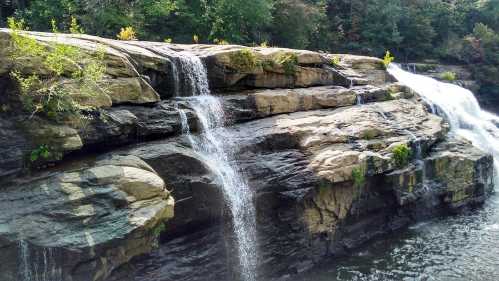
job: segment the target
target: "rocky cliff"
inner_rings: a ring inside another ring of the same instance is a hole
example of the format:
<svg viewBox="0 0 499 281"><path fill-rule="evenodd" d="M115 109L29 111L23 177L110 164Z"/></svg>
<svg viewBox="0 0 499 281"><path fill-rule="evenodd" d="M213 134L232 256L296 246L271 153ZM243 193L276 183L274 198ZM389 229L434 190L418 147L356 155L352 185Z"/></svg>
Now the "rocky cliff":
<svg viewBox="0 0 499 281"><path fill-rule="evenodd" d="M493 158L467 142L448 135L448 125L441 117L431 114L419 97L390 77L381 60L375 58L275 48L251 48L229 45L181 45L151 42L119 41L83 35L28 33L48 49L54 42L74 46L88 52L104 48L106 91L96 93L95 97L84 102L93 107L91 118L85 122L58 122L24 112L19 104L19 90L9 74L12 66L12 31L0 28L0 99L3 106L0 115L0 174L3 178L0 190L0 280L43 280L26 278L50 273L49 280L152 280L152 275L175 280L220 280L234 273L226 265L232 252L226 205L213 172L193 149L183 133L179 108L187 112L187 122L195 132L198 119L184 97L193 95L196 85L186 55L199 57L206 67L211 90L220 98L227 114L228 142L237 152L237 161L256 197L260 263L259 275L263 277L278 278L304 270L325 257L339 254L376 236L399 229L419 219L481 203L492 190ZM22 60L24 74L47 74L36 58L27 57ZM56 157L33 162L28 158L39 145L47 146ZM162 235L160 250L151 251L161 231Z"/></svg>

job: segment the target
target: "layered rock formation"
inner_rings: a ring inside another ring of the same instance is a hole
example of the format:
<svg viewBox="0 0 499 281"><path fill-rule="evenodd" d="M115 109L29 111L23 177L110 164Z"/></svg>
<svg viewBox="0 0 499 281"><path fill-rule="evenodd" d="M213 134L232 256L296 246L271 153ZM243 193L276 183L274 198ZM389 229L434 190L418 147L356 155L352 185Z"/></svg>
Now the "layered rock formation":
<svg viewBox="0 0 499 281"><path fill-rule="evenodd" d="M248 48L240 46L182 45L135 41L127 42L82 35L29 33L45 45L54 42L73 45L88 51L104 47L107 91L95 100L93 118L84 123L58 123L18 110L17 90L10 78L10 30L0 29L0 81L3 85L0 100L12 109L0 113L0 174L4 179L0 191L0 246L8 255L1 254L0 279L11 280L50 273L65 280L156 280L151 278L194 280L234 280L223 259L232 260L231 234L226 206L216 178L201 156L196 154L183 134L178 108L185 110L191 130L196 131L197 118L186 100L194 90L188 61L195 55L205 63L212 91L219 95L228 116L227 143L237 150L235 161L246 176L256 198L261 278L278 278L304 270L327 256L339 254L378 235L393 231L421 218L483 202L492 188L492 157L476 149L466 141L449 137L445 120L428 112L424 103L407 88L394 82L379 59L356 56L274 48ZM41 170L26 174L29 154L40 145L48 145L53 153L62 156L40 164ZM25 73L45 73L34 60L25 59ZM163 223L166 225L160 250L150 252ZM407 146L411 153L400 164L395 147ZM145 253L152 254L134 259L129 267L131 259ZM90 160L84 154L98 156ZM176 202L173 217L173 197Z"/></svg>

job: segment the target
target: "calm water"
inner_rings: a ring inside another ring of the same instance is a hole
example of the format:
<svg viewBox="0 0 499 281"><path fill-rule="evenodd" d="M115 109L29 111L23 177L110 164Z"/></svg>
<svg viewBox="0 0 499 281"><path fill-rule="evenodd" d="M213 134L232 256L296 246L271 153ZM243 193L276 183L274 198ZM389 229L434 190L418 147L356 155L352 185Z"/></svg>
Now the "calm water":
<svg viewBox="0 0 499 281"><path fill-rule="evenodd" d="M493 195L482 208L452 217L441 218L417 224L401 232L371 243L367 246L356 251L347 256L328 262L293 280L298 281L373 280L476 280L489 281L499 280L499 195Z"/></svg>

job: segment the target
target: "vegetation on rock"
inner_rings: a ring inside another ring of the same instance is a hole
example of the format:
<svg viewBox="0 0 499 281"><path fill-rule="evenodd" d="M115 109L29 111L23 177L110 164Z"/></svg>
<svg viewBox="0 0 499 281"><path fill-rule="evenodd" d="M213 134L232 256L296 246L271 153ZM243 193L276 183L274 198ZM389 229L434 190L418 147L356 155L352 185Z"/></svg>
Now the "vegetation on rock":
<svg viewBox="0 0 499 281"><path fill-rule="evenodd" d="M296 67L298 64L298 58L296 54L294 53L285 53L283 52L278 55L276 59L276 63L282 66L286 75L294 75L296 71Z"/></svg>
<svg viewBox="0 0 499 281"><path fill-rule="evenodd" d="M254 51L248 48L249 49L243 49L236 52L232 53L229 55L230 59L230 63L233 67L239 71L244 72L249 72L258 67L260 63L257 56Z"/></svg>
<svg viewBox="0 0 499 281"><path fill-rule="evenodd" d="M33 162L34 162L41 158L46 159L48 159L51 155L51 153L47 145L40 145L40 146L33 150L32 151L30 155L30 161Z"/></svg>
<svg viewBox="0 0 499 281"><path fill-rule="evenodd" d="M340 64L340 58L337 56L333 56L330 60L330 64L335 67L338 67Z"/></svg>
<svg viewBox="0 0 499 281"><path fill-rule="evenodd" d="M386 51L385 55L383 59L383 65L386 67L384 68L388 67L389 64L393 62L395 58L394 58L390 52L391 51Z"/></svg>
<svg viewBox="0 0 499 281"><path fill-rule="evenodd" d="M454 81L458 78L456 78L456 73L449 71L447 71L442 73L440 78L447 81Z"/></svg>
<svg viewBox="0 0 499 281"><path fill-rule="evenodd" d="M411 149L406 145L408 144L401 144L397 145L392 149L393 157L395 164L398 168L402 168L408 164L412 153Z"/></svg>
<svg viewBox="0 0 499 281"><path fill-rule="evenodd" d="M11 75L19 85L21 102L32 115L41 114L49 118L60 121L73 116L81 117L81 113L92 108L78 102L79 98L90 98L94 95L96 90L103 90L99 84L105 72L105 66L103 62L104 51L100 49L93 54L89 54L81 49L70 45L57 43L43 43L39 42L25 31L27 29L23 21L17 21L13 18L9 18L9 26L12 30L11 36L13 41L11 56L13 63ZM23 69L25 60L41 60L41 67L47 69L49 73L43 76L27 72ZM73 81L71 86L75 89L78 95L68 90L67 78ZM82 31L76 21L72 21L71 26L74 31Z"/></svg>
<svg viewBox="0 0 499 281"><path fill-rule="evenodd" d="M366 181L365 172L363 168L361 167L356 167L352 169L352 176L354 184L355 187L360 189L361 188L365 185Z"/></svg>
<svg viewBox="0 0 499 281"><path fill-rule="evenodd" d="M118 39L121 40L129 41L132 40L137 40L136 33L133 27L129 26L128 27L122 28L117 36Z"/></svg>

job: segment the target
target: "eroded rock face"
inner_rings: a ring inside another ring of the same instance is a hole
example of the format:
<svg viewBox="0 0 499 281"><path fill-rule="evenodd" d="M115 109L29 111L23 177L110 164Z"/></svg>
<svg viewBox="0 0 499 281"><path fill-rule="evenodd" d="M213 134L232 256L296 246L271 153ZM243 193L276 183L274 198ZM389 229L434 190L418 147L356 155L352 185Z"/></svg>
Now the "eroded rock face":
<svg viewBox="0 0 499 281"><path fill-rule="evenodd" d="M1 211L0 246L2 250L0 270L0 279L5 280L31 280L26 277L43 276L49 280L105 280L113 270L135 256L149 252L156 243L155 229L163 222L173 217L173 199L165 187L164 182L151 167L136 157L127 157L111 157L96 162L88 167L65 172L53 172L41 177L20 181L8 186L2 186L0 193Z"/></svg>
<svg viewBox="0 0 499 281"><path fill-rule="evenodd" d="M240 150L238 161L257 197L258 227L261 258L260 272L264 278L275 278L303 271L327 256L339 254L378 235L398 229L418 219L483 201L492 188L492 158L462 141L446 141L447 126L440 117L428 113L419 101L402 99L357 106L283 114L236 125L230 131L234 144ZM224 206L217 203L218 193L210 171L203 166L201 158L191 151L183 139L172 139L120 152L140 156L174 186L174 196L187 199L178 204L183 211L173 220L175 229L192 232L200 225L213 225L224 219ZM392 147L404 143L414 151L412 164L400 169L394 161ZM190 240L186 247L200 249L191 257L209 255L213 251ZM161 266L152 261L148 269L166 278L173 278L174 274L165 273ZM364 172L365 184L358 186L354 183L352 170L356 168ZM185 163L191 168L170 166L171 161ZM422 179L420 160L425 163L426 179ZM206 274L191 273L189 278L204 278ZM175 261L176 266L183 268L189 265ZM201 234L204 239L212 239L213 235ZM179 246L165 242L164 248ZM451 179L463 183L458 186L451 183ZM199 175L189 174L188 170L199 171ZM221 278L218 271L211 278ZM436 177L436 173L453 176ZM463 191L467 196L457 198ZM416 153L418 148L422 151L421 156ZM143 271L138 276L148 276ZM463 165L469 168L458 169ZM453 164L435 164L441 162ZM170 233L176 237L178 233Z"/></svg>

